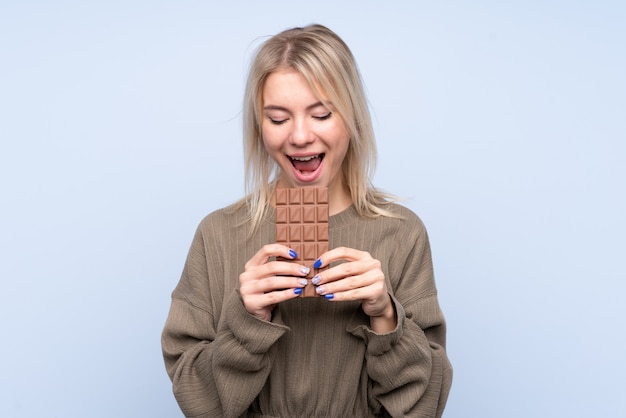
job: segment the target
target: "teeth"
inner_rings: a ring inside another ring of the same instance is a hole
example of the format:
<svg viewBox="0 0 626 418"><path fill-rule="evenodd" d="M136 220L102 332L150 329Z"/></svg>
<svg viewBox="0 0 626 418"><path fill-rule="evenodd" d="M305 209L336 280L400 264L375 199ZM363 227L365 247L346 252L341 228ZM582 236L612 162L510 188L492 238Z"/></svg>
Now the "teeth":
<svg viewBox="0 0 626 418"><path fill-rule="evenodd" d="M301 157L289 157L293 160L301 161L304 162L309 161L319 156L317 155L313 155L315 156Z"/></svg>

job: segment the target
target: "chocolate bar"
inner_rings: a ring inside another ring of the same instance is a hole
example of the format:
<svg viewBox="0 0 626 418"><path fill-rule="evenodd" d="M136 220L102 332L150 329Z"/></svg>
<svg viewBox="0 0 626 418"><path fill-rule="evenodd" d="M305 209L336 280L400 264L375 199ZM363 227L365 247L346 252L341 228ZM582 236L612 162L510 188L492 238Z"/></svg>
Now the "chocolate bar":
<svg viewBox="0 0 626 418"><path fill-rule="evenodd" d="M276 214L276 241L297 251L298 257L292 260L281 258L277 258L284 261L293 261L305 265L311 269L307 277L308 283L301 294L302 297L311 297L318 296L311 281L314 276L327 268L315 269L313 265L320 255L329 250L328 215L328 188L285 188L276 190L275 194Z"/></svg>

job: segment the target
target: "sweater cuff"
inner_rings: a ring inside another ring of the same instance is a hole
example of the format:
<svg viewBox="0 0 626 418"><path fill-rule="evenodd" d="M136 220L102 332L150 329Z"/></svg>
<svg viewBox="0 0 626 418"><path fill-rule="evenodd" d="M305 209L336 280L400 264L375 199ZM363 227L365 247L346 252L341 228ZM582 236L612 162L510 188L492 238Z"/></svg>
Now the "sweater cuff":
<svg viewBox="0 0 626 418"><path fill-rule="evenodd" d="M234 290L226 301L223 316L226 327L232 334L246 349L249 353L265 353L289 328L285 326L262 320L249 313L245 308L238 290Z"/></svg>
<svg viewBox="0 0 626 418"><path fill-rule="evenodd" d="M369 325L369 317L360 308L356 315L352 318L347 327L348 332L364 341L366 345L368 354L376 356L381 355L390 350L399 342L403 334L403 329L406 318L405 312L403 307L392 294L390 295L397 317L397 326L393 331L383 334L378 334L371 329Z"/></svg>

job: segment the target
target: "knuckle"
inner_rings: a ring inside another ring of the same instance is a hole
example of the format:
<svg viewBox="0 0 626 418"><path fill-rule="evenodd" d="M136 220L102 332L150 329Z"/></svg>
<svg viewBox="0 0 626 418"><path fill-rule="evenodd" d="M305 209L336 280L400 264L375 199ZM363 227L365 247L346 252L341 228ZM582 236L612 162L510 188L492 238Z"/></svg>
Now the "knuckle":
<svg viewBox="0 0 626 418"><path fill-rule="evenodd" d="M261 248L260 253L263 257L265 259L266 259L270 256L272 252L272 248L271 244L266 244Z"/></svg>
<svg viewBox="0 0 626 418"><path fill-rule="evenodd" d="M258 256L264 260L266 260L272 255L274 251L273 248L274 244L266 244L261 247L257 253Z"/></svg>
<svg viewBox="0 0 626 418"><path fill-rule="evenodd" d="M372 271L375 270L381 270L381 264L379 260L372 258L371 258L366 261L367 263L368 270Z"/></svg>
<svg viewBox="0 0 626 418"><path fill-rule="evenodd" d="M343 246L339 247L337 247L333 250L336 251L339 256L340 257L344 257L348 255L350 251L351 250L347 247Z"/></svg>
<svg viewBox="0 0 626 418"><path fill-rule="evenodd" d="M272 254L280 250L278 244L273 244L275 243L272 244L267 244L263 246L263 249L266 255Z"/></svg>
<svg viewBox="0 0 626 418"><path fill-rule="evenodd" d="M378 293L382 293L385 288L385 284L384 281L380 281L375 283L374 284L374 288L377 292Z"/></svg>
<svg viewBox="0 0 626 418"><path fill-rule="evenodd" d="M345 263L341 265L342 267L343 272L348 276L352 276L355 272L355 268L353 264L354 263Z"/></svg>
<svg viewBox="0 0 626 418"><path fill-rule="evenodd" d="M251 295L253 292L253 287L250 282L244 282L240 284L240 288L239 290L242 295Z"/></svg>
<svg viewBox="0 0 626 418"><path fill-rule="evenodd" d="M360 286L360 281L356 276L352 276L352 277L347 278L347 284L350 289L358 289Z"/></svg>
<svg viewBox="0 0 626 418"><path fill-rule="evenodd" d="M268 305L273 305L278 303L282 301L279 297L278 292L272 292L265 294L265 295L267 302Z"/></svg>

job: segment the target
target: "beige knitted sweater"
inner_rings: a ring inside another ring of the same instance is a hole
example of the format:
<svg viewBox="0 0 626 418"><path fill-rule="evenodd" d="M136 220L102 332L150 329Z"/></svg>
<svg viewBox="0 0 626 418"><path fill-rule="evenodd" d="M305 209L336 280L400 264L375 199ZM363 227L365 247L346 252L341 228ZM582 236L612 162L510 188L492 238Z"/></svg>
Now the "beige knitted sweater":
<svg viewBox="0 0 626 418"><path fill-rule="evenodd" d="M322 298L298 298L275 306L272 322L265 322L251 315L245 310L238 292L238 278L246 262L265 244L275 241L274 213L251 239L246 239L246 226L242 224L245 209L235 210L231 207L214 212L205 218L198 227L179 283L173 292L171 309L162 335L162 345L167 372L173 382L173 392L186 417L366 417L383 416L438 417L442 414L451 384L452 370L445 351L445 321L438 304L427 233L420 219L406 208L395 204L390 208L404 219L384 217L363 220L352 207L330 218L330 248L345 246L366 251L381 261L398 317L397 329L387 334L378 335L369 328L369 318L361 311L359 302L336 302Z"/></svg>

